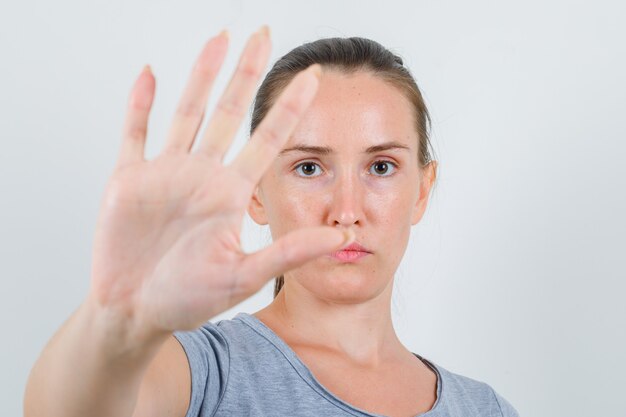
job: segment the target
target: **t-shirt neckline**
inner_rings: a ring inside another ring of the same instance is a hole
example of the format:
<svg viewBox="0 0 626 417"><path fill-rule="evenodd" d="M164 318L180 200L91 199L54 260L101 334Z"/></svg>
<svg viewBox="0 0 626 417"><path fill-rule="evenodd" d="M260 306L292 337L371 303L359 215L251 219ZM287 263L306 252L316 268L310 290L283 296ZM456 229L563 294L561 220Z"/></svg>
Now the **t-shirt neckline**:
<svg viewBox="0 0 626 417"><path fill-rule="evenodd" d="M303 379L306 382L316 391L325 398L337 406L347 411L357 412L369 417L389 417L383 415L372 413L359 408L344 401L337 397L318 381L310 370L300 359L290 346L271 329L255 316L245 312L240 312L232 319L240 319L258 332L277 347ZM438 409L442 396L443 390L442 375L437 366L432 362L413 352L411 352L433 370L437 376L437 397L433 407L429 410L414 417L427 417L434 416Z"/></svg>

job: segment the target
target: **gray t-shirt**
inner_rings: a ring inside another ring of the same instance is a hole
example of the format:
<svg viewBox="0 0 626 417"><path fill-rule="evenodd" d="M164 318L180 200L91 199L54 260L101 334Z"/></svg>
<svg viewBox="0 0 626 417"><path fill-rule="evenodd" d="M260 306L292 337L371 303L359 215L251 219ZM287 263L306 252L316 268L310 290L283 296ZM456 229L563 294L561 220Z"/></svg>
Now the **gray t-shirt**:
<svg viewBox="0 0 626 417"><path fill-rule="evenodd" d="M173 333L185 350L191 369L191 401L186 417L260 416L282 416L305 417L336 416L385 417L380 415L367 412L343 401L325 388L283 340L255 316L241 311L233 319L219 321L215 323L209 321L199 328L192 331L178 331ZM437 399L432 409L420 415L426 417L496 417L520 417L512 405L485 383L452 373L414 353L421 360L437 373Z"/></svg>

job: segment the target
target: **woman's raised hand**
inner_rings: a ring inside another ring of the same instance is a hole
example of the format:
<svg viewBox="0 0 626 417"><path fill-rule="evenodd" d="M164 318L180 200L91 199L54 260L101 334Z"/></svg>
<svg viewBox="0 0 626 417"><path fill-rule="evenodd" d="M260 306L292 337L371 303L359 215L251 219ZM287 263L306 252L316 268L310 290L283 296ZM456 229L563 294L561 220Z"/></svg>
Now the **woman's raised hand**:
<svg viewBox="0 0 626 417"><path fill-rule="evenodd" d="M264 26L249 38L235 71L212 115L195 151L191 150L203 118L208 96L227 51L228 36L225 31L207 42L196 62L178 106L162 152L154 160L146 161L144 157L148 118L155 91L155 80L148 67L141 73L131 91L123 131L123 138L118 160L103 196L94 239L90 296L101 306L120 312L143 332L159 334L195 328L257 292L274 276L341 247L353 238L339 230L323 226L295 231L255 254L245 254L240 247L240 232L243 218L255 188L262 176L284 145L316 93L319 82L320 67L316 64L297 74L281 94L244 148L229 165L224 165L223 158L246 113L269 57L270 43L268 28Z"/></svg>

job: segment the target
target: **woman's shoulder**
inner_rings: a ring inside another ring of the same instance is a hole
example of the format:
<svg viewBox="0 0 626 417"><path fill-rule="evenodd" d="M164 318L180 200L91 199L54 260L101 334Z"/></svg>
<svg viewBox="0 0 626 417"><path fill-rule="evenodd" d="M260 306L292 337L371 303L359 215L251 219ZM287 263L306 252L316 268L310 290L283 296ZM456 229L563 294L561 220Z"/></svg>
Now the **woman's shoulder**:
<svg viewBox="0 0 626 417"><path fill-rule="evenodd" d="M449 415L470 416L489 416L520 417L514 406L500 394L487 382L454 372L425 359L428 362L434 366L438 372L441 384L442 406Z"/></svg>
<svg viewBox="0 0 626 417"><path fill-rule="evenodd" d="M188 351L191 361L196 358L192 351L201 352L210 351L211 356L219 357L225 366L233 357L243 359L247 357L254 358L263 347L265 340L268 336L250 317L248 313L238 313L234 317L207 321L194 330L174 332L174 335Z"/></svg>

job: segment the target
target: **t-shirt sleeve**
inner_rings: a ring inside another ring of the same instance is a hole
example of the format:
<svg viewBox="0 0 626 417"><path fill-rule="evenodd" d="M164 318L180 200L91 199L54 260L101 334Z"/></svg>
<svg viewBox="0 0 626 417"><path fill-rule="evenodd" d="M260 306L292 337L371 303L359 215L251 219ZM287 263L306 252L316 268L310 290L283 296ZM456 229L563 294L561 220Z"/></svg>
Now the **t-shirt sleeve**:
<svg viewBox="0 0 626 417"><path fill-rule="evenodd" d="M519 414L515 408L503 397L499 394L492 388L492 391L500 408L503 417L519 417Z"/></svg>
<svg viewBox="0 0 626 417"><path fill-rule="evenodd" d="M186 354L189 363L191 375L191 395L189 408L185 417L212 416L219 405L227 384L230 358L228 342L217 325L209 321L197 329L190 331L174 331L174 336L181 344Z"/></svg>

